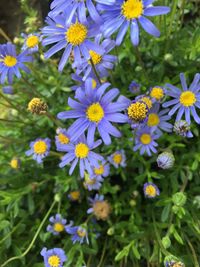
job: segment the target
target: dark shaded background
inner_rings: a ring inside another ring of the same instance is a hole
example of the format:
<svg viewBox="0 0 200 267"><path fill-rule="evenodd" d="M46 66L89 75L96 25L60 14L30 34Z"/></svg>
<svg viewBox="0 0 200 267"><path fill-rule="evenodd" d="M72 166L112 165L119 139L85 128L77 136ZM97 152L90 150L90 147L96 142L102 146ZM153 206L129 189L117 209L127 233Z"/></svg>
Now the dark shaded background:
<svg viewBox="0 0 200 267"><path fill-rule="evenodd" d="M21 33L21 32L24 27L24 22L23 24L24 16L24 15L20 8L20 2L17 0L0 0L0 28L8 35L11 40L16 36ZM47 14L49 9L50 0L29 0L29 1L31 5L34 9L38 10L40 18L44 18ZM0 34L0 43L5 43L6 40Z"/></svg>

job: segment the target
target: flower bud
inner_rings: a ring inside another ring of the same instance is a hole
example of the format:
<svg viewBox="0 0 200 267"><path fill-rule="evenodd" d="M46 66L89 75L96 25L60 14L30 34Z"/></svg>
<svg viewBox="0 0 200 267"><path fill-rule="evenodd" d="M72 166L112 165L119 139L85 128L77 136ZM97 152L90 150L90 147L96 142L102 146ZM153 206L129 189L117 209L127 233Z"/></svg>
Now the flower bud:
<svg viewBox="0 0 200 267"><path fill-rule="evenodd" d="M162 238L162 243L165 249L168 249L171 245L171 241L169 237L167 236L166 236Z"/></svg>
<svg viewBox="0 0 200 267"><path fill-rule="evenodd" d="M28 104L28 109L27 107L28 111L29 111L34 114L41 115L41 114L45 114L48 108L47 104L44 102L39 98L33 98Z"/></svg>
<svg viewBox="0 0 200 267"><path fill-rule="evenodd" d="M107 235L112 236L114 233L114 227L112 227L107 230Z"/></svg>
<svg viewBox="0 0 200 267"><path fill-rule="evenodd" d="M169 53L168 53L164 55L164 60L167 62L171 62L173 59L173 55Z"/></svg>
<svg viewBox="0 0 200 267"><path fill-rule="evenodd" d="M163 169L168 169L173 167L175 160L174 155L170 152L165 152L161 153L157 158L157 162L158 166L159 167Z"/></svg>
<svg viewBox="0 0 200 267"><path fill-rule="evenodd" d="M174 127L173 129L176 134L181 136L190 138L194 136L193 135L191 131L190 130L190 126L185 120L181 120L176 122L175 121Z"/></svg>
<svg viewBox="0 0 200 267"><path fill-rule="evenodd" d="M14 90L12 86L4 86L2 89L2 90L4 94L8 94L12 95L14 92Z"/></svg>
<svg viewBox="0 0 200 267"><path fill-rule="evenodd" d="M185 194L181 192L178 192L172 196L172 200L175 205L179 207L181 207L185 205L187 198Z"/></svg>

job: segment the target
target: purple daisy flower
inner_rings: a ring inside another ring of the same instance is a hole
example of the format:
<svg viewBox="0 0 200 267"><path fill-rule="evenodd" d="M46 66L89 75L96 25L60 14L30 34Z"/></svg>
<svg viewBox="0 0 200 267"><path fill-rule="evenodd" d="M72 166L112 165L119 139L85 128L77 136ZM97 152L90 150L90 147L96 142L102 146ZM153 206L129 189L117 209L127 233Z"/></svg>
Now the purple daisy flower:
<svg viewBox="0 0 200 267"><path fill-rule="evenodd" d="M71 241L72 239L73 244L77 242L79 242L81 245L85 240L87 244L88 243L89 243L88 237L87 230L81 226L73 226L75 227L71 227L67 229L67 233L71 235L72 235Z"/></svg>
<svg viewBox="0 0 200 267"><path fill-rule="evenodd" d="M103 176L103 178L107 177L110 173L110 167L109 163L106 162L106 160L103 160L101 163L100 162L98 167L94 167L93 170L93 174L100 178L102 178Z"/></svg>
<svg viewBox="0 0 200 267"><path fill-rule="evenodd" d="M108 160L115 168L119 168L120 166L122 167L126 167L126 158L124 150L118 150L108 157Z"/></svg>
<svg viewBox="0 0 200 267"><path fill-rule="evenodd" d="M149 183L145 183L143 188L145 197L150 198L154 198L159 195L160 195L160 191L157 186L153 183L151 182L147 182Z"/></svg>
<svg viewBox="0 0 200 267"><path fill-rule="evenodd" d="M85 0L87 1L81 0L54 0L51 4L50 8L51 8L52 11L48 14L51 16L63 12L63 10L67 10L66 20L69 24L71 22L72 16L76 13L80 14L84 17L86 17L86 12L88 9L89 14L93 20L93 21L97 22L101 22L102 20L92 0ZM111 5L113 4L115 0L96 0L96 2L105 4L106 5Z"/></svg>
<svg viewBox="0 0 200 267"><path fill-rule="evenodd" d="M89 61L90 55L89 51L92 50L101 55L104 53L104 49L102 47L90 40L90 38L95 36L98 32L98 25L94 24L95 23L91 24L90 20L85 18L79 14L78 18L74 17L71 23L66 23L66 16L67 12L56 16L47 20L46 20L49 25L43 28L42 31L43 35L47 37L43 39L42 44L45 46L50 44L54 44L45 54L45 58L49 58L60 50L64 49L64 52L60 61L58 68L59 71L62 71L72 51L74 55L74 62L80 62L82 57Z"/></svg>
<svg viewBox="0 0 200 267"><path fill-rule="evenodd" d="M150 128L146 126L147 127L141 127L136 131L135 142L135 146L133 147L133 151L135 151L140 150L140 154L142 155L146 152L149 156L151 156L153 151L153 153L157 153L156 147L159 145L154 141L160 137L160 134L156 133L154 129L150 129Z"/></svg>
<svg viewBox="0 0 200 267"><path fill-rule="evenodd" d="M101 188L103 179L101 176L91 176L87 174L85 175L84 186L85 188L90 191L95 190L99 190Z"/></svg>
<svg viewBox="0 0 200 267"><path fill-rule="evenodd" d="M43 256L44 260L45 267L62 267L64 263L67 259L67 258L63 249L57 248L55 248L48 250L44 247L41 252L40 254Z"/></svg>
<svg viewBox="0 0 200 267"><path fill-rule="evenodd" d="M28 50L29 53L33 53L38 51L39 49L39 43L41 42L42 38L39 33L33 33L31 34L22 34L22 36L25 40L24 39L24 43L22 47L22 50Z"/></svg>
<svg viewBox="0 0 200 267"><path fill-rule="evenodd" d="M104 197L105 196L96 194L94 198L95 199L89 198L88 199L92 207L87 210L88 215L89 214L93 213L94 216L99 220L107 220L111 212L111 207L107 200L104 200Z"/></svg>
<svg viewBox="0 0 200 267"><path fill-rule="evenodd" d="M140 93L140 89L141 85L134 81L133 80L129 86L129 91L134 94L136 94Z"/></svg>
<svg viewBox="0 0 200 267"><path fill-rule="evenodd" d="M68 100L68 105L75 110L61 112L57 115L58 119L62 119L79 118L70 126L69 131L72 137L71 141L75 140L83 133L88 129L88 135L87 137L88 143L93 143L96 129L97 129L104 143L107 145L111 144L111 139L110 135L117 137L121 137L121 133L111 122L121 123L125 123L127 120L127 116L119 112L124 109L124 103L113 102L111 101L119 95L119 90L116 88L109 90L106 94L105 91L109 85L109 83L105 83L97 89L92 89L92 79L88 78L85 84L85 93L80 87L76 92L76 96L79 102L74 100L69 97Z"/></svg>
<svg viewBox="0 0 200 267"><path fill-rule="evenodd" d="M57 134L55 138L56 147L57 151L66 151L66 146L67 148L70 141L70 137L69 134L67 130L62 128L58 128L56 131Z"/></svg>
<svg viewBox="0 0 200 267"><path fill-rule="evenodd" d="M163 106L164 107L174 106L173 107L169 112L170 117L171 116L177 112L176 121L180 121L183 116L183 114L185 114L185 118L188 124L190 125L191 121L190 115L192 114L193 117L195 121L199 124L200 124L200 118L196 111L196 108L200 109L200 74L196 74L192 83L188 88L185 77L183 73L182 74L181 72L180 77L182 88L182 90L170 84L166 84L166 88L168 88L167 92L166 93L167 95L173 97L174 99L164 103Z"/></svg>
<svg viewBox="0 0 200 267"><path fill-rule="evenodd" d="M12 95L14 92L14 88L11 86L4 86L2 89L2 90L4 94L8 94Z"/></svg>
<svg viewBox="0 0 200 267"><path fill-rule="evenodd" d="M94 198L95 199L89 198L88 199L89 201L91 206L93 206L87 210L87 214L90 214L94 212L94 208L93 207L95 203L104 201L104 196L102 195L96 194Z"/></svg>
<svg viewBox="0 0 200 267"><path fill-rule="evenodd" d="M51 140L48 138L43 139L41 138L37 138L34 142L33 140L30 144L30 148L32 148L24 153L28 156L33 155L33 159L37 161L38 164L41 164L43 162L43 158L45 158L49 153L51 144Z"/></svg>
<svg viewBox="0 0 200 267"><path fill-rule="evenodd" d="M12 85L13 80L13 76L15 76L18 78L22 77L21 76L20 69L28 73L29 69L23 64L26 62L30 62L32 61L32 57L28 55L28 51L24 51L18 55L17 55L16 51L16 47L12 43L8 43L6 44L0 45L0 80L2 84L5 82L6 78L8 79L8 83Z"/></svg>
<svg viewBox="0 0 200 267"><path fill-rule="evenodd" d="M130 25L130 31L131 41L136 47L139 43L139 30L138 21L144 30L151 35L158 37L160 36L160 32L152 22L148 18L147 20L146 16L154 17L153 16L161 15L169 13L170 9L169 7L161 6L155 6L157 7L152 6L153 0L116 0L114 4L111 6L100 4L98 5L98 9L103 13L102 17L104 21L104 24L102 28L103 33L106 38L110 37L113 33L118 32L116 39L116 45L120 46L128 29Z"/></svg>
<svg viewBox="0 0 200 267"><path fill-rule="evenodd" d="M72 220L69 225L66 225L67 221L65 218L64 220L60 214L56 214L54 218L52 215L49 220L51 224L47 226L47 231L53 233L53 235L58 235L62 232L68 227L69 227L73 224Z"/></svg>
<svg viewBox="0 0 200 267"><path fill-rule="evenodd" d="M72 174L78 162L79 162L80 175L83 179L85 170L87 170L88 173L92 175L92 166L98 167L98 161L102 161L103 157L100 155L92 151L92 149L94 149L99 146L102 142L101 140L97 140L95 143L94 141L89 144L85 137L85 135L81 135L76 141L76 142L71 143L67 146L65 151L67 152L62 158L62 162L58 165L62 168L71 162L71 166L69 172L70 176Z"/></svg>
<svg viewBox="0 0 200 267"><path fill-rule="evenodd" d="M92 50L89 51L90 56L93 63L94 64L97 71L101 78L103 77L107 77L109 75L108 70L112 70L114 66L114 64L117 60L117 57L113 55L109 55L109 52L115 47L115 43L113 40L109 39L104 39L101 44L101 35L98 35L95 39L95 43L103 48L104 52L102 55L100 55L94 51ZM93 69L90 61L89 61L85 59L84 60L80 62L76 62L76 64L73 64L73 67L77 67L77 71L76 72L78 75L84 71L84 75L83 80L85 80L92 72L93 74Z"/></svg>
<svg viewBox="0 0 200 267"><path fill-rule="evenodd" d="M160 111L159 112L160 106L160 104L156 103L158 104L154 104L154 105L150 110L148 116L147 122L147 126L156 130L157 130L158 133L162 134L161 130L167 132L172 132L173 125L168 122L171 118L172 117L166 114L169 112L169 109L164 109Z"/></svg>

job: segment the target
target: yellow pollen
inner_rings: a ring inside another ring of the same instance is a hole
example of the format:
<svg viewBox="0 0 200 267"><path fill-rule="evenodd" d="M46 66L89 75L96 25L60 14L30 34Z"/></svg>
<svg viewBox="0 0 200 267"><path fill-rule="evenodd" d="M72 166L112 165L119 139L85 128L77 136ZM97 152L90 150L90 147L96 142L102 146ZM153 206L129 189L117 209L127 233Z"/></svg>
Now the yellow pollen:
<svg viewBox="0 0 200 267"><path fill-rule="evenodd" d="M80 192L78 191L72 191L71 193L70 191L70 195L72 199L73 200L78 200L80 197Z"/></svg>
<svg viewBox="0 0 200 267"><path fill-rule="evenodd" d="M141 135L140 140L142 143L142 144L147 145L151 142L151 138L150 134L147 134L145 133Z"/></svg>
<svg viewBox="0 0 200 267"><path fill-rule="evenodd" d="M86 231L82 229L78 229L77 232L78 236L81 237L81 238L86 236Z"/></svg>
<svg viewBox="0 0 200 267"><path fill-rule="evenodd" d="M58 135L58 139L61 144L68 144L69 142L69 138L65 135L63 133L59 133Z"/></svg>
<svg viewBox="0 0 200 267"><path fill-rule="evenodd" d="M137 103L132 103L128 108L128 114L129 118L135 121L143 121L146 117L148 112L147 105L145 103L139 102L135 102Z"/></svg>
<svg viewBox="0 0 200 267"><path fill-rule="evenodd" d="M155 113L151 113L150 115L149 113L147 124L149 127L157 126L158 125L160 121L159 116Z"/></svg>
<svg viewBox="0 0 200 267"><path fill-rule="evenodd" d="M152 102L150 98L148 97L142 97L140 100L146 104L149 110L150 109L152 108Z"/></svg>
<svg viewBox="0 0 200 267"><path fill-rule="evenodd" d="M76 23L71 25L67 31L66 34L66 40L71 44L74 46L77 46L83 43L87 36L88 31L85 25L84 25L80 23L76 22Z"/></svg>
<svg viewBox="0 0 200 267"><path fill-rule="evenodd" d="M154 186L150 185L148 185L145 190L145 191L148 196L155 197L156 195L156 190Z"/></svg>
<svg viewBox="0 0 200 267"><path fill-rule="evenodd" d="M125 0L122 5L121 8L121 12L124 17L128 20L139 18L143 13L143 5L141 0Z"/></svg>
<svg viewBox="0 0 200 267"><path fill-rule="evenodd" d="M33 48L38 45L39 41L39 40L38 36L29 36L26 41L26 44L28 48Z"/></svg>
<svg viewBox="0 0 200 267"><path fill-rule="evenodd" d="M44 141L40 140L36 142L35 143L33 147L34 151L34 153L35 153L40 155L45 153L47 149L47 145Z"/></svg>
<svg viewBox="0 0 200 267"><path fill-rule="evenodd" d="M15 57L7 55L8 56L5 56L4 60L4 64L8 67L12 67L16 65L17 63L17 59Z"/></svg>
<svg viewBox="0 0 200 267"><path fill-rule="evenodd" d="M14 158L14 160L13 158L10 162L10 166L14 169L18 169L19 167L19 160Z"/></svg>
<svg viewBox="0 0 200 267"><path fill-rule="evenodd" d="M117 153L113 156L113 160L116 164L120 164L122 161L122 155L118 153Z"/></svg>
<svg viewBox="0 0 200 267"><path fill-rule="evenodd" d="M60 223L55 223L53 227L56 232L62 232L64 229L64 225Z"/></svg>
<svg viewBox="0 0 200 267"><path fill-rule="evenodd" d="M75 154L77 158L85 158L87 157L89 152L89 148L86 144L82 143L80 143L76 145L75 150Z"/></svg>
<svg viewBox="0 0 200 267"><path fill-rule="evenodd" d="M53 255L49 257L48 260L48 264L52 267L59 267L60 263L60 259L57 255Z"/></svg>
<svg viewBox="0 0 200 267"><path fill-rule="evenodd" d="M101 164L99 168L94 168L94 173L97 175L102 175L104 172L104 166L102 165Z"/></svg>
<svg viewBox="0 0 200 267"><path fill-rule="evenodd" d="M92 89L95 89L97 85L97 83L95 79L92 79Z"/></svg>
<svg viewBox="0 0 200 267"><path fill-rule="evenodd" d="M104 116L104 111L100 104L98 103L92 103L94 104L90 105L86 111L87 118L91 121L97 123L99 123L102 119Z"/></svg>
<svg viewBox="0 0 200 267"><path fill-rule="evenodd" d="M95 52L96 51L90 50L89 53L94 65L96 65L100 63L102 59L102 56Z"/></svg>
<svg viewBox="0 0 200 267"><path fill-rule="evenodd" d="M163 98L164 96L164 92L162 88L158 87L154 87L154 89L153 87L150 93L150 95L151 97L157 99L155 100L159 100Z"/></svg>
<svg viewBox="0 0 200 267"><path fill-rule="evenodd" d="M181 104L186 107L189 107L194 105L196 101L196 97L194 93L190 91L183 91L185 92L181 93L180 98L180 100L179 98Z"/></svg>

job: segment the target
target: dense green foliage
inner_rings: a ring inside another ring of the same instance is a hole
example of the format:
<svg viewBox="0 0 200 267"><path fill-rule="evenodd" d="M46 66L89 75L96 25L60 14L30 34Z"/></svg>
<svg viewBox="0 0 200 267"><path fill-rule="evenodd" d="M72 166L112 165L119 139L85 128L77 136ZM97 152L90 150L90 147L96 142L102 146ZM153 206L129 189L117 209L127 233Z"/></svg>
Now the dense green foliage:
<svg viewBox="0 0 200 267"><path fill-rule="evenodd" d="M67 168L60 169L58 165L62 153L56 152L54 141L57 127L62 123L55 119L58 112L68 109L67 104L67 96L74 96L69 87L75 84L71 78L72 69L69 62L61 75L57 70L58 58L44 60L43 53L45 49L41 47L39 53L34 54L34 62L29 65L32 73L23 75L22 79L15 81L14 86L15 94L10 96L0 93L0 145L1 149L0 162L1 167L0 186L0 265L13 267L24 266L40 267L45 266L39 252L44 246L48 248L59 247L65 250L68 260L64 266L93 266L97 267L106 266L136 267L143 266L153 267L164 266L164 257L172 255L184 262L187 267L199 267L200 257L200 184L199 179L200 171L200 154L199 129L198 125L191 126L194 136L191 140L172 134L165 134L158 140L159 146L158 151L172 150L176 160L173 168L168 170L162 170L157 167L155 155L151 157L142 156L132 150L133 144L131 140L132 135L129 125L120 126L123 136L119 139L112 139L112 146L101 146L101 153L107 156L119 149L124 149L127 157L127 167L123 169L115 169L111 166L111 175L106 178L100 191L112 206L112 212L108 221L98 221L94 224L91 217L86 214L89 205L86 197L95 195L83 188L83 182L78 179L78 170L70 177ZM163 85L167 82L179 86L179 73L184 72L189 82L200 69L200 18L198 12L200 8L199 1L171 0L159 0L158 4L171 6L171 12L166 16L159 17L153 20L162 33L159 39L152 38L143 32L139 48L133 48L128 36L122 46L112 52L118 55L118 62L109 79L113 87L119 88L122 94L128 97L132 97L128 87L131 81L135 80L141 84L144 93L153 85ZM74 220L76 225L86 223L89 234L89 245L72 244L70 237L66 233L56 237L46 232L49 216L59 213L69 220ZM42 165L25 156L25 151L29 149L29 143L39 137L49 137L52 141L51 152ZM27 5L27 1L21 0L23 12L27 15L23 32L27 29L29 33L38 29L37 13ZM39 97L47 103L49 108L47 115L33 115L27 110L27 106L32 97ZM161 191L159 198L151 200L145 198L143 194L143 184L148 181L154 181ZM78 190L82 193L80 202L71 202L68 198L69 191ZM13 157L19 158L21 162L19 169L12 169L9 163ZM21 46L23 41L21 36L16 36L17 46ZM5 261L15 255L16 259L4 265ZM97 239L93 228L101 234ZM66 128L71 124L67 121L63 123Z"/></svg>

